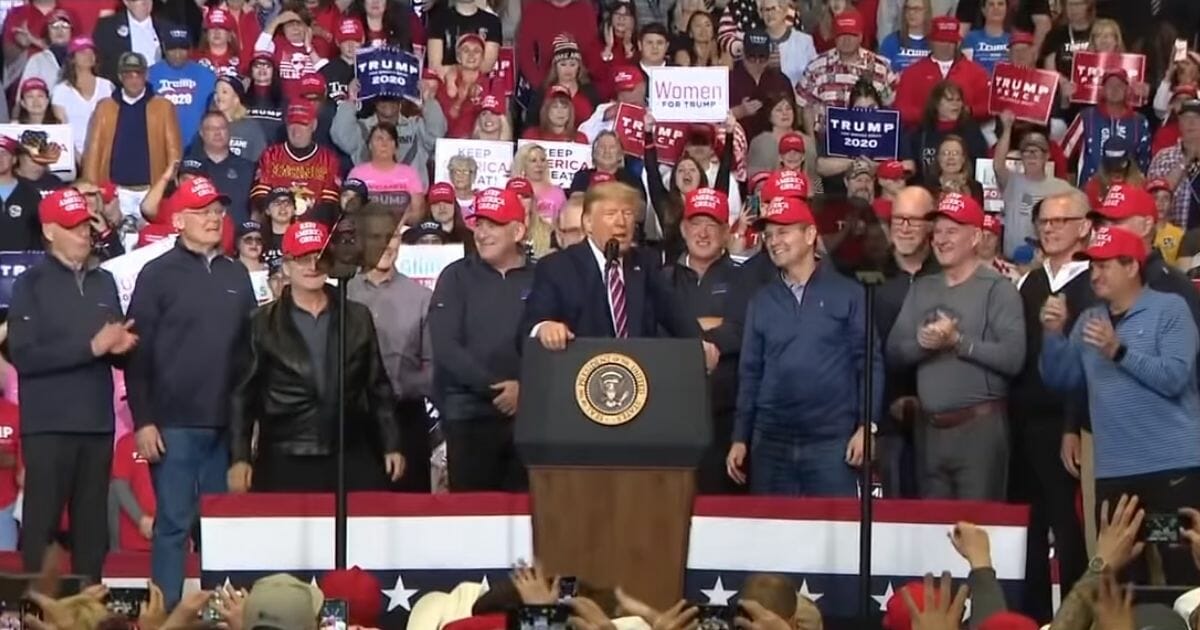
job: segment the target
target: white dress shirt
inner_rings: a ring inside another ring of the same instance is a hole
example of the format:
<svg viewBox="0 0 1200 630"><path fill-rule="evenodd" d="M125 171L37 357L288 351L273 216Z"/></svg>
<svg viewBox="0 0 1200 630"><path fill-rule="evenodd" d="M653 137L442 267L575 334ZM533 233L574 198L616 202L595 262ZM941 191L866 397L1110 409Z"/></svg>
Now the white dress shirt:
<svg viewBox="0 0 1200 630"><path fill-rule="evenodd" d="M131 16L128 18L130 46L131 51L142 54L146 61L148 66L155 64L161 59L161 49L159 39L151 17L139 22Z"/></svg>

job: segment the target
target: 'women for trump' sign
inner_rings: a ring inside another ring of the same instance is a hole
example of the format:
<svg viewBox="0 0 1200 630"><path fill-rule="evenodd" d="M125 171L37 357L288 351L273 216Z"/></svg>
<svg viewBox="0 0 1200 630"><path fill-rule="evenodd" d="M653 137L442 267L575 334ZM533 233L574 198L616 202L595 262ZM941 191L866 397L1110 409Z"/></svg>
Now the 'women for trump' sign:
<svg viewBox="0 0 1200 630"><path fill-rule="evenodd" d="M659 122L724 122L729 110L729 70L723 67L665 67L648 69L650 114Z"/></svg>

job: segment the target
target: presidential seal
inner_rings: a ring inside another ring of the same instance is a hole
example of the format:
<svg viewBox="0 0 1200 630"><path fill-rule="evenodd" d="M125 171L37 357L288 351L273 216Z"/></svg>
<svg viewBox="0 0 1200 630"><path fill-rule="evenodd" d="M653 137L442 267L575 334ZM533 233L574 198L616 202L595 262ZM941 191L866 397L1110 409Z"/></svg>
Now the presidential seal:
<svg viewBox="0 0 1200 630"><path fill-rule="evenodd" d="M643 369L631 357L616 353L605 353L593 357L580 368L576 380L575 390L577 403L584 414L594 422L607 426L618 426L634 420L645 406L648 393L647 381Z"/></svg>

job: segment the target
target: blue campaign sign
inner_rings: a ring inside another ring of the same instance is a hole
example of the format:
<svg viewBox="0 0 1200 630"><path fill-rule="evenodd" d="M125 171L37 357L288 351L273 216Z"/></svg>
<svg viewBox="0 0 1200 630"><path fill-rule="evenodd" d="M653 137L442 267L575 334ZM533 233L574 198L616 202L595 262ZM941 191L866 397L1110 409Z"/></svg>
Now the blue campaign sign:
<svg viewBox="0 0 1200 630"><path fill-rule="evenodd" d="M45 254L40 251L0 251L0 308L8 308L11 302L12 289L15 279L22 273L42 260Z"/></svg>
<svg viewBox="0 0 1200 630"><path fill-rule="evenodd" d="M357 52L355 66L356 76L360 85L359 100L365 102L380 96L405 99L420 104L420 80L421 66L419 58L410 52L398 48L382 46L363 49Z"/></svg>
<svg viewBox="0 0 1200 630"><path fill-rule="evenodd" d="M878 160L897 158L900 135L900 125L899 112L893 110L829 107L827 111L826 122L826 155L838 157L865 157Z"/></svg>

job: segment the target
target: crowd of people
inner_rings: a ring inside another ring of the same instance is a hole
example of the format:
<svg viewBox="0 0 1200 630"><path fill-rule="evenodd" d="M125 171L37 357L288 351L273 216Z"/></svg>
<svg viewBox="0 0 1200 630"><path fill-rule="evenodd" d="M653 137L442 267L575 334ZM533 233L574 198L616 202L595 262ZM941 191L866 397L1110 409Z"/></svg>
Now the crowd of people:
<svg viewBox="0 0 1200 630"><path fill-rule="evenodd" d="M1097 552L1098 505L1136 494L1149 514L1200 506L1199 295L1188 276L1200 263L1200 4L1191 1L1017 0L674 0L437 0L414 6L402 0L119 0L27 0L3 16L6 125L0 126L0 252L47 252L15 281L7 315L5 357L12 367L1 415L0 547L21 549L26 567L35 569L60 530L69 530L76 572L98 578L108 549L149 549L167 609L178 604L202 493L333 490L338 381L346 381L348 486L354 490L522 491L528 480L513 443L525 342L559 351L577 337L677 336L699 339L709 379L714 441L696 470L701 493L854 497L863 465L872 465L887 497L1016 502L1031 505L1024 614L1041 622L1052 618L1050 544L1064 594L1084 584ZM620 105L647 106L650 71L672 66L728 68L729 104L724 122L683 125L679 155L658 143L660 123L645 113L643 143L615 128ZM904 129L892 160L828 154L827 107L896 109ZM1000 62L1058 73L1055 104L1045 125L988 108L991 75ZM365 100L354 63L360 50L381 45L411 51L422 61L419 96L384 93ZM496 187L481 186L481 164L467 152L433 168L441 139L525 140ZM1103 72L1095 104L1078 102L1072 59L1077 52L1142 55L1142 73ZM401 249L419 245L459 248L432 290L396 271ZM1140 582L1196 583L1196 568L1184 548L1156 544L1156 561L1129 568ZM141 269L131 295L100 265L167 238L175 241ZM590 144L591 162L573 173L553 173L547 142ZM329 279L340 252L349 252L348 303L341 305ZM882 270L869 321L866 292L853 271ZM344 323L347 360L338 362L335 337ZM861 401L869 371L875 397Z"/></svg>

